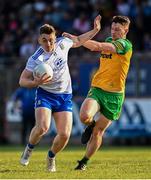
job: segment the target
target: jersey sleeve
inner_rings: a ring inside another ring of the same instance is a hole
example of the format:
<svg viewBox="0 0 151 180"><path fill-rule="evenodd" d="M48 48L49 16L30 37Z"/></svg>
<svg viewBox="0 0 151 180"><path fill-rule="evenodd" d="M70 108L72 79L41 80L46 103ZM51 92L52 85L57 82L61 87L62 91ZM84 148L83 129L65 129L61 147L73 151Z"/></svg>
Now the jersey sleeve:
<svg viewBox="0 0 151 180"><path fill-rule="evenodd" d="M27 62L26 65L25 69L27 69L29 71L33 72L34 68L36 67L36 63L34 59L31 57L30 57Z"/></svg>
<svg viewBox="0 0 151 180"><path fill-rule="evenodd" d="M42 59L43 56L41 55L45 52L44 51L40 46L33 55L29 57L28 61L27 61L25 69L29 70L29 71L33 72L34 68L36 67L37 63L42 61L41 57Z"/></svg>
<svg viewBox="0 0 151 180"><path fill-rule="evenodd" d="M65 37L63 40L63 43L66 48L70 49L73 45L73 41L70 39Z"/></svg>
<svg viewBox="0 0 151 180"><path fill-rule="evenodd" d="M116 52L119 54L126 54L131 48L132 50L132 44L130 43L131 42L124 39L119 39L115 41L112 41L112 43L115 47L116 48Z"/></svg>

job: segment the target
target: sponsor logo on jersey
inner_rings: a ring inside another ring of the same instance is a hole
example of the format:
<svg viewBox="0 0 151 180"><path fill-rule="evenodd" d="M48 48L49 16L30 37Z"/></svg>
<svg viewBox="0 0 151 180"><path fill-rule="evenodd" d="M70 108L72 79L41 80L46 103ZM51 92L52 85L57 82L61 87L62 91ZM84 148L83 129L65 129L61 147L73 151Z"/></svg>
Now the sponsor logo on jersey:
<svg viewBox="0 0 151 180"><path fill-rule="evenodd" d="M41 100L38 100L37 105L40 105L41 104Z"/></svg>
<svg viewBox="0 0 151 180"><path fill-rule="evenodd" d="M63 44L64 43L60 43L60 45L59 45L62 50L65 48Z"/></svg>
<svg viewBox="0 0 151 180"><path fill-rule="evenodd" d="M55 71L60 70L64 67L65 61L61 58L57 58L59 59L56 59L55 63L54 61L55 68L53 70Z"/></svg>
<svg viewBox="0 0 151 180"><path fill-rule="evenodd" d="M100 57L102 58L111 59L112 59L112 54L102 54L102 52Z"/></svg>
<svg viewBox="0 0 151 180"><path fill-rule="evenodd" d="M57 53L54 51L52 54L55 56L57 56Z"/></svg>

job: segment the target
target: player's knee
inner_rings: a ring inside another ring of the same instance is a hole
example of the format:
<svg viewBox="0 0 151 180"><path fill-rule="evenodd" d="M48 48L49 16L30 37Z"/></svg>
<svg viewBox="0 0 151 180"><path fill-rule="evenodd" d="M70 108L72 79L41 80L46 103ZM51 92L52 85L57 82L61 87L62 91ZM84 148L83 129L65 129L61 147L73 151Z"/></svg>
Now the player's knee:
<svg viewBox="0 0 151 180"><path fill-rule="evenodd" d="M39 135L43 135L47 133L49 128L46 126L41 126L43 127L39 127L37 128L37 132Z"/></svg>
<svg viewBox="0 0 151 180"><path fill-rule="evenodd" d="M59 135L61 140L63 141L67 141L69 139L70 135L69 133L60 133Z"/></svg>
<svg viewBox="0 0 151 180"><path fill-rule="evenodd" d="M80 119L82 123L88 123L92 118L91 114L87 112L80 112Z"/></svg>

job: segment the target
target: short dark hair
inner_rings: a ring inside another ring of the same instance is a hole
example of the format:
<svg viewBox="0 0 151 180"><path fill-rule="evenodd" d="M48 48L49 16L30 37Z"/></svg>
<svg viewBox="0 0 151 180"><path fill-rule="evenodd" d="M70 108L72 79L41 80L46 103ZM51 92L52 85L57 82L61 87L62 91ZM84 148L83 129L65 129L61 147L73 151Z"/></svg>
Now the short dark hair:
<svg viewBox="0 0 151 180"><path fill-rule="evenodd" d="M45 24L41 26L39 30L39 34L41 35L42 34L50 34L54 33L55 35L56 32L53 26L52 26L48 24Z"/></svg>
<svg viewBox="0 0 151 180"><path fill-rule="evenodd" d="M112 18L112 22L119 23L123 25L128 25L129 27L130 23L130 19L126 16L122 16L118 15L119 16L115 16Z"/></svg>

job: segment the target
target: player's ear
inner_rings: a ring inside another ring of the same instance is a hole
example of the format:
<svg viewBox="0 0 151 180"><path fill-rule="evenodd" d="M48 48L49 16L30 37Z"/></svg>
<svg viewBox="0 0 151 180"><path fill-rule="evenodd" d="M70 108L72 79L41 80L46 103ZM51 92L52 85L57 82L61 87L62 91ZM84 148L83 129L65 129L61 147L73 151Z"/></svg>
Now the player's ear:
<svg viewBox="0 0 151 180"><path fill-rule="evenodd" d="M129 30L129 26L127 25L125 25L124 31L125 29L125 34L127 34Z"/></svg>
<svg viewBox="0 0 151 180"><path fill-rule="evenodd" d="M38 39L38 43L41 44L41 37L39 35Z"/></svg>
<svg viewBox="0 0 151 180"><path fill-rule="evenodd" d="M125 28L125 34L127 34L129 30L127 29L129 28Z"/></svg>

